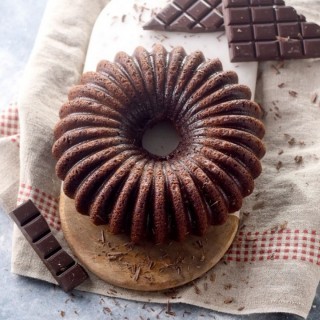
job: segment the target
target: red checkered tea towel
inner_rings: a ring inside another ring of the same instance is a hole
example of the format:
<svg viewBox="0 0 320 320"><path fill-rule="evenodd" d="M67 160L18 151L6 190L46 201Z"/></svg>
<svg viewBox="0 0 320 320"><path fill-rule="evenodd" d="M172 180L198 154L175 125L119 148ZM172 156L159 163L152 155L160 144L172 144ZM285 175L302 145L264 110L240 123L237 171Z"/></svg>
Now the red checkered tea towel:
<svg viewBox="0 0 320 320"><path fill-rule="evenodd" d="M171 302L183 302L219 311L236 314L266 312L284 312L293 313L306 317L310 309L320 277L320 216L319 212L320 184L320 60L269 62L261 64L256 97L265 109L266 139L267 154L263 160L263 173L256 183L255 191L245 202L241 212L241 226L233 244L220 263L199 280L176 290L171 297ZM0 202L8 212L17 204L31 198L39 208L63 246L67 249L60 226L58 208L60 184L54 173L55 162L51 155L51 148L53 140L52 129L57 120L59 107L66 99L68 88L77 82L82 71L91 31L96 19L106 2L102 0L90 0L90 7L82 1L50 0L45 15L34 50L25 74L25 79L18 103L19 112L14 104L0 115ZM12 271L18 274L54 282L54 280L18 230L14 228L12 260ZM90 281L83 284L79 289L102 294L139 301L168 302L168 293L141 293L113 287L91 275ZM306 5L301 1L291 1L310 20L320 22L320 3L315 1Z"/></svg>

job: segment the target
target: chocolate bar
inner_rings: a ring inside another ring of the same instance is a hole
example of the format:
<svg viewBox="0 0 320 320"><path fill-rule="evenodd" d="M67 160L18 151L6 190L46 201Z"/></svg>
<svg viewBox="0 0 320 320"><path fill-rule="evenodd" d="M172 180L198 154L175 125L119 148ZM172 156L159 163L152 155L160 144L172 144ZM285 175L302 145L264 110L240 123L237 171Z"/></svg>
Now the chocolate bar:
<svg viewBox="0 0 320 320"><path fill-rule="evenodd" d="M223 30L222 0L174 0L169 4L147 23L142 27L146 30L172 31L200 33L201 32L207 32Z"/></svg>
<svg viewBox="0 0 320 320"><path fill-rule="evenodd" d="M88 275L81 265L78 264L70 255L66 253L53 235L46 221L32 201L29 200L18 207L9 214L22 232L25 237L49 270L59 285L65 292L69 292L79 285L88 278Z"/></svg>
<svg viewBox="0 0 320 320"><path fill-rule="evenodd" d="M229 44L230 58L231 62L274 60L312 58L320 57L320 26L314 23L306 22L304 15L299 15L293 7L288 6L281 0L223 0L223 8L225 29Z"/></svg>

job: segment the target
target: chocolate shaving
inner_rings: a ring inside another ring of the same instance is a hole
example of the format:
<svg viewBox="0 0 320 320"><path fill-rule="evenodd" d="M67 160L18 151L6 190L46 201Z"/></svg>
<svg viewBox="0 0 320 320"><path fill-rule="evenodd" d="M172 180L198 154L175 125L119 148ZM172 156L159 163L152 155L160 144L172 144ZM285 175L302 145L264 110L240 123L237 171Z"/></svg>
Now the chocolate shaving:
<svg viewBox="0 0 320 320"><path fill-rule="evenodd" d="M301 156L295 156L295 158L294 159L296 164L301 165L303 162L303 157Z"/></svg>
<svg viewBox="0 0 320 320"><path fill-rule="evenodd" d="M168 299L167 306L166 314L173 316L177 315L175 313L175 311L174 313L171 309L171 305L169 301Z"/></svg>
<svg viewBox="0 0 320 320"><path fill-rule="evenodd" d="M318 94L317 93L313 93L311 97L311 102L315 104L316 103L318 98Z"/></svg>
<svg viewBox="0 0 320 320"><path fill-rule="evenodd" d="M104 315L105 314L109 313L110 315L112 313L111 309L108 307L104 307L103 310Z"/></svg>
<svg viewBox="0 0 320 320"><path fill-rule="evenodd" d="M196 244L200 247L198 248L203 248L203 244L201 240L200 239L196 241Z"/></svg>
<svg viewBox="0 0 320 320"><path fill-rule="evenodd" d="M109 291L112 293L117 294L117 290L112 288L109 288Z"/></svg>
<svg viewBox="0 0 320 320"><path fill-rule="evenodd" d="M282 231L287 228L288 222L288 221L283 222L285 223L280 224L279 229L279 231Z"/></svg>
<svg viewBox="0 0 320 320"><path fill-rule="evenodd" d="M214 283L216 278L216 275L213 273L211 273L209 277L210 281Z"/></svg>
<svg viewBox="0 0 320 320"><path fill-rule="evenodd" d="M273 64L270 66L275 70L277 75L281 73L277 67Z"/></svg>
<svg viewBox="0 0 320 320"><path fill-rule="evenodd" d="M278 161L278 164L277 162L276 167L277 171L278 171L282 168L283 164L282 161Z"/></svg>
<svg viewBox="0 0 320 320"><path fill-rule="evenodd" d="M298 93L296 91L290 90L288 91L290 96L295 97L297 97Z"/></svg>
<svg viewBox="0 0 320 320"><path fill-rule="evenodd" d="M196 294L199 295L201 294L201 290L200 289L195 283L194 281L193 283L194 289Z"/></svg>
<svg viewBox="0 0 320 320"><path fill-rule="evenodd" d="M225 32L223 32L217 36L216 38L219 42L221 38L221 37L225 35Z"/></svg>
<svg viewBox="0 0 320 320"><path fill-rule="evenodd" d="M234 302L234 298L230 297L226 297L228 298L225 298L224 303L227 304L232 304L230 303Z"/></svg>
<svg viewBox="0 0 320 320"><path fill-rule="evenodd" d="M101 240L102 244L105 244L105 239L104 230L101 230Z"/></svg>
<svg viewBox="0 0 320 320"><path fill-rule="evenodd" d="M138 281L140 275L141 269L141 268L142 267L138 266L134 275L133 279L134 281Z"/></svg>
<svg viewBox="0 0 320 320"><path fill-rule="evenodd" d="M258 239L256 236L252 236L246 235L246 241L257 241Z"/></svg>
<svg viewBox="0 0 320 320"><path fill-rule="evenodd" d="M265 205L265 202L264 201L261 201L257 202L257 203L253 205L252 210L256 210L263 209Z"/></svg>
<svg viewBox="0 0 320 320"><path fill-rule="evenodd" d="M288 144L292 146L292 144L293 146L296 142L295 138L291 138L288 142Z"/></svg>
<svg viewBox="0 0 320 320"><path fill-rule="evenodd" d="M230 290L232 288L232 284L225 284L224 287L225 290Z"/></svg>
<svg viewBox="0 0 320 320"><path fill-rule="evenodd" d="M290 37L286 37L276 36L276 39L280 42L288 42L290 39Z"/></svg>
<svg viewBox="0 0 320 320"><path fill-rule="evenodd" d="M109 261L113 261L116 260L121 257L127 254L128 253L122 252L108 252L107 255L106 255L109 260Z"/></svg>

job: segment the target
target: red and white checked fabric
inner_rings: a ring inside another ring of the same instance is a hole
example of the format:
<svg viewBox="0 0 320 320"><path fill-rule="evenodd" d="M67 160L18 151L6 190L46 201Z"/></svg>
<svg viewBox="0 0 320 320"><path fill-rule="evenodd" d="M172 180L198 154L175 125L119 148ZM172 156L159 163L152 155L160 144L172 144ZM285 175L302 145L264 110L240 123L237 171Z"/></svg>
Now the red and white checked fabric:
<svg viewBox="0 0 320 320"><path fill-rule="evenodd" d="M271 260L300 260L315 264L320 265L320 233L318 233L314 230L283 229L281 230L269 230L262 232L239 232L235 240L225 256L226 261L249 262Z"/></svg>
<svg viewBox="0 0 320 320"><path fill-rule="evenodd" d="M6 137L10 137L11 141L19 146L20 137L19 130L19 118L18 107L16 104L12 105L11 105L7 108L1 111L0 116L0 136Z"/></svg>
<svg viewBox="0 0 320 320"><path fill-rule="evenodd" d="M19 133L19 122L18 107L15 105L11 105L11 106L3 110L0 115L0 134L3 136L13 136Z"/></svg>
<svg viewBox="0 0 320 320"><path fill-rule="evenodd" d="M26 184L21 183L19 189L17 203L19 205L23 203L29 199L31 199L43 215L46 220L51 227L58 231L61 230L61 224L59 216L58 208L59 200L51 195L43 191Z"/></svg>

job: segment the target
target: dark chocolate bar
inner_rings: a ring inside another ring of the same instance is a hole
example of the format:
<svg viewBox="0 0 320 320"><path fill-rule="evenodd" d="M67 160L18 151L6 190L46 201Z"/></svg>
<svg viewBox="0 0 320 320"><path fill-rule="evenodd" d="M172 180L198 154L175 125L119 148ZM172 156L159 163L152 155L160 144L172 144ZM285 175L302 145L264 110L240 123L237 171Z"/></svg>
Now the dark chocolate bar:
<svg viewBox="0 0 320 320"><path fill-rule="evenodd" d="M69 292L88 278L88 275L84 269L68 254L64 251L52 233L46 221L32 201L29 200L18 207L9 214L22 232L27 240L47 267L60 286L65 292Z"/></svg>
<svg viewBox="0 0 320 320"><path fill-rule="evenodd" d="M232 62L273 60L292 59L313 58L320 57L320 26L314 23L307 22L304 16L298 14L294 8L286 5L283 0L223 0L223 8L225 28L229 44L230 58Z"/></svg>
<svg viewBox="0 0 320 320"><path fill-rule="evenodd" d="M172 31L200 33L201 32L209 32L223 30L222 0L174 0L169 4L147 23L142 27L146 30Z"/></svg>

